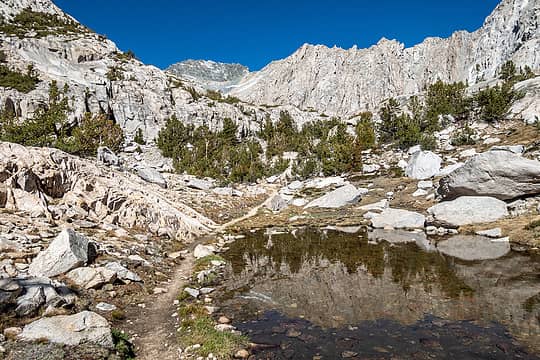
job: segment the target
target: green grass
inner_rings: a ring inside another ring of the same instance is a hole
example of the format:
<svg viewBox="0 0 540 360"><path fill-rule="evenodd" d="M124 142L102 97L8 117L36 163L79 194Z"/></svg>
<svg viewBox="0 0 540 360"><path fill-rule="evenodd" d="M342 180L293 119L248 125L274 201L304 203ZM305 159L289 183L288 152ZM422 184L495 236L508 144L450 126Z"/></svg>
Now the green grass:
<svg viewBox="0 0 540 360"><path fill-rule="evenodd" d="M540 220L535 220L533 221L532 221L528 224L525 226L525 230L533 230L539 227L540 227Z"/></svg>
<svg viewBox="0 0 540 360"><path fill-rule="evenodd" d="M212 318L208 315L204 307L199 304L183 304L179 310L179 315L181 319L180 337L180 341L183 347L191 346L199 343L201 347L195 350L197 355L205 357L212 354L219 359L230 359L236 351L247 346L248 340L246 337L228 332L222 332L215 329L215 323Z"/></svg>
<svg viewBox="0 0 540 360"><path fill-rule="evenodd" d="M196 260L195 264L194 265L194 272L196 273L205 270L211 266L211 262L214 261L218 261L225 262L224 258L218 255L210 255L203 258Z"/></svg>

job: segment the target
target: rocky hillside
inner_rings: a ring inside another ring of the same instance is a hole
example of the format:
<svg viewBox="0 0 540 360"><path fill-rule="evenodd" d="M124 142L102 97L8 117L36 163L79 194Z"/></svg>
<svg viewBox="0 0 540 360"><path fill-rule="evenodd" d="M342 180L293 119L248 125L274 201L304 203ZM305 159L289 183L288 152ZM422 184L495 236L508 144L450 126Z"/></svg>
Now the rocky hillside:
<svg viewBox="0 0 540 360"><path fill-rule="evenodd" d="M463 81L472 84L493 78L502 64L511 59L519 66L527 65L538 71L540 65L540 46L538 20L540 5L539 1L517 0L503 0L488 18L480 29L472 33L461 31L454 33L449 39L429 38L414 47L408 48L398 41L383 39L369 49L350 49L330 48L320 45L304 45L288 58L270 64L260 71L247 76L230 93L244 100L260 104L290 104L306 109L312 108L330 115L351 115L363 110L372 110L378 107L381 101L390 97L415 95L420 92L428 85L440 79L446 82Z"/></svg>
<svg viewBox="0 0 540 360"><path fill-rule="evenodd" d="M197 83L202 87L206 89L217 90L224 90L231 86L236 84L249 73L249 69L241 64L230 64L217 62L206 60L186 60L169 66L166 71L182 78L186 78L192 80Z"/></svg>
<svg viewBox="0 0 540 360"><path fill-rule="evenodd" d="M120 125L126 134L128 140L133 138L138 129L142 129L146 141L153 141L165 121L174 114L184 123L206 124L212 129L221 128L223 118L231 118L245 129L254 130L258 129L260 121L268 116L277 119L281 110L286 109L300 122L313 118L315 114L305 113L291 106L281 108L256 106L241 102L233 104L204 97L206 91L195 79L181 79L156 67L143 64L131 53L124 53L110 40L89 30L64 13L49 0L12 0L0 3L0 12L4 20L0 30L0 50L5 56L4 65L14 72L26 74L28 67L32 67L34 75L40 80L37 86L29 91L21 91L8 87L0 87L0 108L14 111L22 119L31 118L37 109L47 103L50 83L55 79L61 87L66 83L69 87L71 121L78 121L85 112L103 112ZM235 66L219 75L220 64L211 75L207 74L208 78L219 80L233 78L235 71L246 72L244 68Z"/></svg>

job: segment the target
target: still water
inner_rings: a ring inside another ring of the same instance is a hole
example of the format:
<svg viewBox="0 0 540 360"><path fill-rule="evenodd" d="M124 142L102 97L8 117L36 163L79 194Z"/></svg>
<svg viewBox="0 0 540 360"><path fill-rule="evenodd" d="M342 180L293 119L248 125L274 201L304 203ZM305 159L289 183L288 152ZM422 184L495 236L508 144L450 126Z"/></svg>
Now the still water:
<svg viewBox="0 0 540 360"><path fill-rule="evenodd" d="M228 262L221 308L257 346L255 357L262 359L479 359L539 359L535 354L540 354L540 258L511 252L507 243L479 237L457 237L437 244L422 233L386 232L367 233L358 229L325 230L306 228L287 232L264 230L246 234L245 238L236 241L224 255Z"/></svg>

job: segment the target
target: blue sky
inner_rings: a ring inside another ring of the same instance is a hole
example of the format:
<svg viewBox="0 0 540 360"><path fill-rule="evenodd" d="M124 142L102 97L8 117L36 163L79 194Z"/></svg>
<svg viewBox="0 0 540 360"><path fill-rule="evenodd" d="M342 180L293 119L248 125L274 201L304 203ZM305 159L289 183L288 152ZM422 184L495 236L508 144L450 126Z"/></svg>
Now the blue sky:
<svg viewBox="0 0 540 360"><path fill-rule="evenodd" d="M447 37L455 30L463 29L473 31L481 26L485 18L498 4L499 0L455 0L449 1L405 0L332 0L218 0L53 0L56 4L87 26L115 41L122 50L132 49L142 61L163 68L174 62L190 58L242 63L254 70L258 70L269 62L289 55L304 43L319 44L349 48L355 44L361 48L371 46L382 37L399 40L409 46L419 43L427 36Z"/></svg>

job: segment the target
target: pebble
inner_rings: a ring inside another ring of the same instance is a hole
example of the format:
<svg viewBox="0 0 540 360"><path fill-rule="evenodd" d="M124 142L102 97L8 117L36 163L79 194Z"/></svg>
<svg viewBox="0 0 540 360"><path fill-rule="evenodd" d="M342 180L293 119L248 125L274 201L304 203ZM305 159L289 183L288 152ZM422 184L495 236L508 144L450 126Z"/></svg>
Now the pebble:
<svg viewBox="0 0 540 360"><path fill-rule="evenodd" d="M344 351L343 353L342 351L341 357L344 358L352 358L357 356L358 354L358 353L351 351Z"/></svg>
<svg viewBox="0 0 540 360"><path fill-rule="evenodd" d="M96 305L96 309L98 310L107 312L116 310L117 308L115 305L102 302L101 302Z"/></svg>
<svg viewBox="0 0 540 360"><path fill-rule="evenodd" d="M22 332L22 328L18 327L9 327L4 330L3 335L8 339L14 339L19 336Z"/></svg>
<svg viewBox="0 0 540 360"><path fill-rule="evenodd" d="M164 294L162 293L167 293L168 290L164 288L156 287L157 288L154 288L153 292L155 295Z"/></svg>
<svg viewBox="0 0 540 360"><path fill-rule="evenodd" d="M219 316L218 323L223 324L228 324L232 321L230 319L224 316L221 316L220 318Z"/></svg>
<svg viewBox="0 0 540 360"><path fill-rule="evenodd" d="M299 331L295 329L290 329L286 332L286 336L292 338L294 338L299 337L302 333Z"/></svg>
<svg viewBox="0 0 540 360"><path fill-rule="evenodd" d="M199 290L188 287L184 288L185 293L186 292L191 296L195 298L197 298L200 294Z"/></svg>
<svg viewBox="0 0 540 360"><path fill-rule="evenodd" d="M250 355L248 351L244 349L237 351L234 356L235 358L240 359L245 359L249 357Z"/></svg>

